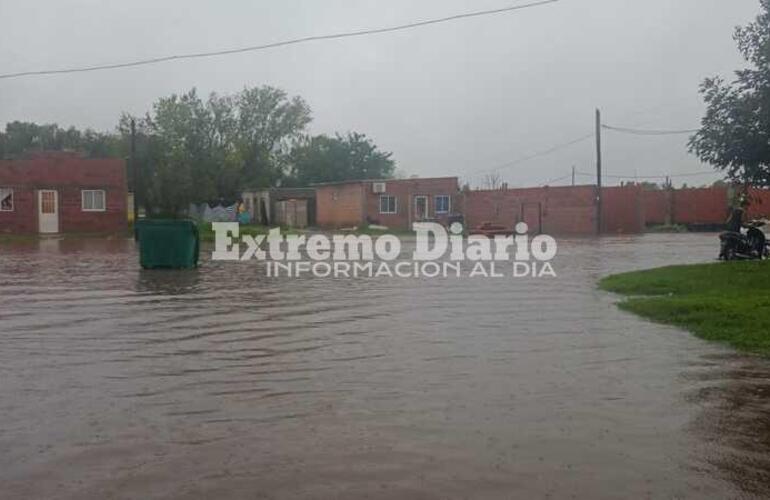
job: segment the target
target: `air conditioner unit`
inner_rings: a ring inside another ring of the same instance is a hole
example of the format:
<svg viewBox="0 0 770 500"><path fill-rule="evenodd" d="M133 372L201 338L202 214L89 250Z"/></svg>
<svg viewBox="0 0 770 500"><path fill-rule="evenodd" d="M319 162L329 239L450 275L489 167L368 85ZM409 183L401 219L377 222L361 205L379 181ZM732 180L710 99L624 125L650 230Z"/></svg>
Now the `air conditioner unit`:
<svg viewBox="0 0 770 500"><path fill-rule="evenodd" d="M374 183L373 184L373 193L377 194L386 193L386 183L382 182L376 182Z"/></svg>

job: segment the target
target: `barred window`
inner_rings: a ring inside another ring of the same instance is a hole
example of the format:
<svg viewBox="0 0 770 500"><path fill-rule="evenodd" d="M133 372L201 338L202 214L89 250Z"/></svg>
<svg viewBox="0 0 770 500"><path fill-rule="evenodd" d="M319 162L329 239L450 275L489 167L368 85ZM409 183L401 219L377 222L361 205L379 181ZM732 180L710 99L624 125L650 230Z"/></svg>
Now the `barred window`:
<svg viewBox="0 0 770 500"><path fill-rule="evenodd" d="M435 198L435 214L445 214L450 212L451 208L451 200L450 196L446 195L437 195Z"/></svg>
<svg viewBox="0 0 770 500"><path fill-rule="evenodd" d="M82 211L106 211L106 195L104 190L82 190Z"/></svg>
<svg viewBox="0 0 770 500"><path fill-rule="evenodd" d="M13 211L14 209L13 190L9 188L0 188L0 211Z"/></svg>
<svg viewBox="0 0 770 500"><path fill-rule="evenodd" d="M380 214L397 214L397 200L395 196L385 195L380 195Z"/></svg>

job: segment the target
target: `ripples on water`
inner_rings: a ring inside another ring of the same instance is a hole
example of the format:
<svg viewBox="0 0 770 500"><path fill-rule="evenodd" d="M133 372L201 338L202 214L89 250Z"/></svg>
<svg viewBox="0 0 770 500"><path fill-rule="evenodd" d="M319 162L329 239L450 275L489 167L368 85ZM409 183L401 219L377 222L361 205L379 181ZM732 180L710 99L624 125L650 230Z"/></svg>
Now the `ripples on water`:
<svg viewBox="0 0 770 500"><path fill-rule="evenodd" d="M508 279L269 279L258 264L204 262L199 271L140 271L132 240L43 241L25 245L0 247L0 481L6 485L1 498L203 498L257 496L299 497L360 496L416 498L530 496L629 497L721 497L767 493L770 439L768 363L707 344L675 330L646 323L616 310L611 297L594 289L598 277L626 269L713 259L714 236L681 235L561 241L556 280Z"/></svg>

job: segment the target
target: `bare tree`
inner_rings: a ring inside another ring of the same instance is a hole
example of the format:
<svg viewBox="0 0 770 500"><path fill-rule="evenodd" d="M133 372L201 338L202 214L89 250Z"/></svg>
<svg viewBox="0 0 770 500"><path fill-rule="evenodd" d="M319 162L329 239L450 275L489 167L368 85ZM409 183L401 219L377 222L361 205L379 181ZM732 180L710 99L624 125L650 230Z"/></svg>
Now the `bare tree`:
<svg viewBox="0 0 770 500"><path fill-rule="evenodd" d="M486 189L492 190L496 190L502 188L502 178L499 173L495 172L495 173L486 174L483 181L483 184Z"/></svg>

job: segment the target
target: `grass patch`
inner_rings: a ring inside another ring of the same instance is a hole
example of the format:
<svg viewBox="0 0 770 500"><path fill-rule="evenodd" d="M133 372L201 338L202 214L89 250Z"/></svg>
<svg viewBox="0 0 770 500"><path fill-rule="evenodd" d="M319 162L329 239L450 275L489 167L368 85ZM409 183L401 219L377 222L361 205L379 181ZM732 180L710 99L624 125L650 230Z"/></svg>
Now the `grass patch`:
<svg viewBox="0 0 770 500"><path fill-rule="evenodd" d="M48 234L0 234L0 245L8 245L30 243L34 243L38 241L48 239L71 240L100 239L107 240L111 239L128 238L134 234L131 230L124 232L113 232L103 233L99 232L93 233L70 233Z"/></svg>
<svg viewBox="0 0 770 500"><path fill-rule="evenodd" d="M354 230L348 231L338 231L338 233L343 234L366 235L376 237L388 234L399 236L413 236L417 233L411 230L398 228L379 229L378 227L372 227L368 225L365 225L358 227Z"/></svg>
<svg viewBox="0 0 770 500"><path fill-rule="evenodd" d="M610 276L600 281L599 288L627 296L619 305L620 308L654 321L684 328L703 339L726 343L740 350L770 355L770 262L749 261L686 266L676 266Z"/></svg>
<svg viewBox="0 0 770 500"><path fill-rule="evenodd" d="M36 235L0 234L0 244L9 244L28 243L37 241L40 237Z"/></svg>
<svg viewBox="0 0 770 500"><path fill-rule="evenodd" d="M336 234L367 235L375 237L387 234L392 234L400 236L414 236L415 232L401 229L394 229L382 230L365 226L361 226L354 230L344 231L342 230L328 231L329 234ZM272 228L268 226L256 225L239 225L239 235L247 235L251 236L266 235ZM201 241L206 242L214 242L215 238L211 223L199 223L198 226ZM294 228L281 227L281 234L286 235L290 235L305 234L314 230L302 230Z"/></svg>
<svg viewBox="0 0 770 500"><path fill-rule="evenodd" d="M272 228L267 226L257 225L239 225L239 236L248 235L248 236L267 235ZM206 242L215 242L215 234L210 223L199 223L198 228L201 241ZM300 234L303 232L292 228L281 227L281 234L285 235Z"/></svg>

